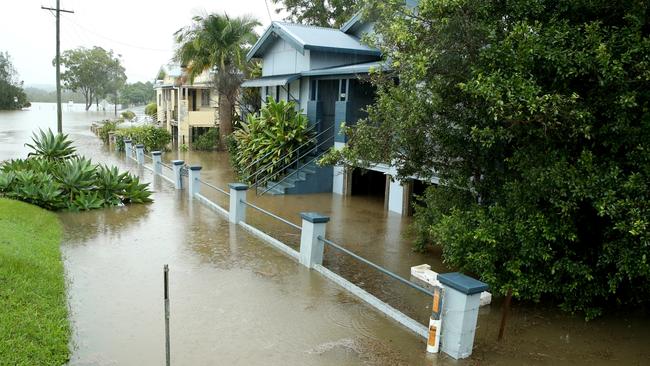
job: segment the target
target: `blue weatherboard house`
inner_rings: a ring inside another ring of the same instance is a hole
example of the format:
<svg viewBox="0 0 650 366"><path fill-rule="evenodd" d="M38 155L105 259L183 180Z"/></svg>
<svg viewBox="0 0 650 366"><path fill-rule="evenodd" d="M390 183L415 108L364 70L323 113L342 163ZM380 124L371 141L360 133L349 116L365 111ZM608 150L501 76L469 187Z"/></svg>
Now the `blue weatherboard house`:
<svg viewBox="0 0 650 366"><path fill-rule="evenodd" d="M332 147L343 147L347 141L340 131L341 122L351 126L359 119L366 116L365 107L373 102L375 94L374 87L365 80L372 69L385 68L380 51L361 42L361 38L364 34L373 32L373 24L362 20L360 14L356 14L340 28L328 28L273 21L247 55L248 60L256 58L262 61L262 77L245 81L241 86L260 88L263 103L269 97L279 100L295 101L301 111L306 114L317 137L317 146L297 169L291 169L289 175L281 181L263 181L264 185L257 189L273 194L279 194L331 192L343 195L351 195L356 193L371 194L384 197L384 204L387 210L405 215L409 214L411 196L430 182L421 182L416 179L402 183L392 180L396 172L394 168L383 164L374 165L370 170L348 169L341 167L317 167L315 161L323 152Z"/></svg>

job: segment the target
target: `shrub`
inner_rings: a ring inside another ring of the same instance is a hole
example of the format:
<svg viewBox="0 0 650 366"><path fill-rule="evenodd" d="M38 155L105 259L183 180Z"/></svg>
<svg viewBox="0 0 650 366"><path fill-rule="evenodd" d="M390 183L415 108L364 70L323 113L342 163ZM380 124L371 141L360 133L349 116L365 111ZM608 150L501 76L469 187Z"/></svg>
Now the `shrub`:
<svg viewBox="0 0 650 366"><path fill-rule="evenodd" d="M219 139L219 128L209 128L207 132L201 135L192 143L192 147L194 150L207 151L212 151L218 147Z"/></svg>
<svg viewBox="0 0 650 366"><path fill-rule="evenodd" d="M144 144L145 151L166 150L167 145L171 142L172 137L170 133L165 129L150 125L146 125L142 126L137 126L116 130L118 148L120 151L124 151L124 147L123 138L130 138L134 144Z"/></svg>
<svg viewBox="0 0 650 366"><path fill-rule="evenodd" d="M282 101L276 102L270 97L266 104L261 110L259 116L248 114L246 122L242 122L240 129L234 132L237 148L231 147L235 151L236 167L240 167L239 176L247 177L260 168L268 166L265 170L270 174L276 172L295 158L293 151L302 144L309 140L308 121L306 117L296 110L294 101Z"/></svg>
<svg viewBox="0 0 650 366"><path fill-rule="evenodd" d="M148 116L149 116L155 119L157 114L157 104L155 103L150 103L145 106L144 113Z"/></svg>
<svg viewBox="0 0 650 366"><path fill-rule="evenodd" d="M125 121L122 119L118 119L116 120L105 120L101 122L102 126L98 128L98 136L101 138L104 143L108 143L109 133L111 132L115 132L118 128L119 124L123 123Z"/></svg>
<svg viewBox="0 0 650 366"><path fill-rule="evenodd" d="M125 111L124 110L121 114L121 117L126 120L132 120L136 117L135 113L129 110Z"/></svg>
<svg viewBox="0 0 650 366"><path fill-rule="evenodd" d="M3 162L0 166L0 196L27 202L51 210L88 210L130 203L140 203L151 202L148 184L141 184L138 178L127 173L119 173L117 169L94 164L88 159L74 154L75 150L67 136L62 134L54 135L51 131L34 134L33 139L34 145L28 144L34 151L28 155L28 159L16 159Z"/></svg>

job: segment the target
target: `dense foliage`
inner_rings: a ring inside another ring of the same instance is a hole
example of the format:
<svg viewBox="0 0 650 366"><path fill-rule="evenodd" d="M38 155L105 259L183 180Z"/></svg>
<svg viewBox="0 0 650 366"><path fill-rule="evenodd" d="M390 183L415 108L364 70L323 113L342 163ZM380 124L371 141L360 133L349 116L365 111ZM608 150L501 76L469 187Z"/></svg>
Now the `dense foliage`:
<svg viewBox="0 0 650 366"><path fill-rule="evenodd" d="M219 129L215 127L213 128L209 128L208 131L197 137L192 144L192 148L195 150L204 151L210 151L214 150L218 147L219 143Z"/></svg>
<svg viewBox="0 0 650 366"><path fill-rule="evenodd" d="M64 51L61 56L61 64L65 69L61 76L65 88L83 94L87 111L94 102L98 103L99 99L109 96L115 96L126 81L125 71L119 58L114 55L113 51L107 51L100 47L95 46L91 49L81 47L76 49Z"/></svg>
<svg viewBox="0 0 650 366"><path fill-rule="evenodd" d="M650 300L650 6L647 1L516 1L506 2L422 0L416 13L404 6L402 1L372 1L369 9L379 21L375 26L382 51L390 62L395 74L375 76L379 91L376 105L369 109L369 118L346 132L350 135L350 148L330 155L330 161L354 163L359 160L393 162L402 178L414 175L430 177L436 172L443 184L426 192L426 206L417 209L417 227L420 234L420 246L441 244L446 262L478 275L500 294L512 290L515 297L537 301L544 297L558 300L564 310L584 311L587 317L599 315L604 303L637 304Z"/></svg>
<svg viewBox="0 0 650 366"><path fill-rule="evenodd" d="M0 166L0 195L5 197L30 203L51 210L88 210L130 203L145 203L151 201L147 184L140 184L138 177L126 173L120 173L117 168L93 164L90 160L75 154L76 150L66 135L41 131L33 136L33 144L27 144L32 150L27 159L16 159L3 162Z"/></svg>
<svg viewBox="0 0 650 366"><path fill-rule="evenodd" d="M155 99L155 91L151 82L138 82L134 83L126 83L119 91L119 96L118 100L121 104L128 105L142 105L150 102Z"/></svg>
<svg viewBox="0 0 650 366"><path fill-rule="evenodd" d="M117 137L118 150L124 151L125 146L123 140L125 138L131 139L134 145L143 143L145 151L165 151L172 139L171 134L166 129L157 127L152 125L144 125L142 126L137 126L125 128L119 128L114 131Z"/></svg>
<svg viewBox="0 0 650 366"><path fill-rule="evenodd" d="M176 41L178 45L175 56L176 60L187 67L190 80L207 70L216 70L213 81L213 85L219 96L219 128L221 144L226 145L226 137L232 133L241 82L250 74L254 65L247 62L245 56L248 50L255 42L257 38L254 28L261 24L254 19L249 17L230 18L227 14L210 14L194 17L192 25L182 28L175 33Z"/></svg>
<svg viewBox="0 0 650 366"><path fill-rule="evenodd" d="M235 167L240 167L239 174L242 178L246 179L254 172L263 167L266 173L274 173L296 158L294 150L311 138L308 128L308 121L305 115L296 110L295 102L280 101L276 103L270 96L258 115L249 114L246 122L242 122L240 128L234 132L236 144L229 144L230 152L235 158Z"/></svg>
<svg viewBox="0 0 650 366"><path fill-rule="evenodd" d="M114 132L118 129L119 125L123 123L124 121L122 118L114 120L104 120L98 123L102 124L97 128L97 134L104 143L109 143L109 133Z"/></svg>
<svg viewBox="0 0 650 366"><path fill-rule="evenodd" d="M298 0L273 0L273 3L282 5L276 12L286 11L289 14L287 20L299 23L327 27L339 27L352 17L357 10L357 5L361 2L357 0L332 0L324 1Z"/></svg>
<svg viewBox="0 0 650 366"><path fill-rule="evenodd" d="M22 87L23 82L18 80L18 74L13 65L10 56L8 52L0 52L0 110L10 110L19 109L31 106Z"/></svg>
<svg viewBox="0 0 650 366"><path fill-rule="evenodd" d="M121 111L120 117L126 120L133 120L136 116L136 115L133 111L127 110L122 112Z"/></svg>
<svg viewBox="0 0 650 366"><path fill-rule="evenodd" d="M154 119L154 121L157 117L157 104L154 102L153 102L146 105L144 111L146 115Z"/></svg>

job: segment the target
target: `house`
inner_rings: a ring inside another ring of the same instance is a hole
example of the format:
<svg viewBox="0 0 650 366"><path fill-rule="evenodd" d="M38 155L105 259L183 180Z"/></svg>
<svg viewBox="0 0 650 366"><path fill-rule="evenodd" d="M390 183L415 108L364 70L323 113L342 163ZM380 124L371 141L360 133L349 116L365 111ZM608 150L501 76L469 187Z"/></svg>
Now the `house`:
<svg viewBox="0 0 650 366"><path fill-rule="evenodd" d="M331 147L339 148L345 146L346 138L340 132L341 122L351 126L358 120L366 116L365 107L373 102L375 95L374 87L364 80L373 69L387 69L380 51L361 42L362 35L373 32L373 24L362 20L360 14L356 14L340 28L328 28L273 21L247 55L248 59L262 59L262 77L245 81L242 86L260 88L263 102L270 96L276 100L292 100L307 117L317 136L317 149L298 171L292 170L281 182L269 182L261 189L275 194L329 192L344 195L354 195L356 191L383 197L385 208L392 212L409 215L414 194L421 194L426 186L438 181L423 181L415 177L405 182L395 181L396 168L383 164L375 164L369 169L347 169L341 166L329 167L319 167L312 163Z"/></svg>
<svg viewBox="0 0 650 366"><path fill-rule="evenodd" d="M206 71L195 78L190 82L186 71L178 65L167 65L162 68L161 79L157 80L155 84L157 109L157 122L172 134L173 145L180 146L184 144L189 146L197 137L206 132L208 128L218 126L218 116L217 111L218 97L210 85L212 73Z"/></svg>

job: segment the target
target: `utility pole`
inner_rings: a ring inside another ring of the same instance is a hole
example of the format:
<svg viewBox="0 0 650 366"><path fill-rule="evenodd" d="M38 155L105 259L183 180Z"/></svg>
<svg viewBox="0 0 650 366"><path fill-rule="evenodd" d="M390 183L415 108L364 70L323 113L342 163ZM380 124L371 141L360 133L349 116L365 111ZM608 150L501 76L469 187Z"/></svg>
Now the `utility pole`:
<svg viewBox="0 0 650 366"><path fill-rule="evenodd" d="M57 103L57 132L62 134L62 115L61 96L60 73L60 13L63 12L70 13L74 13L74 11L68 10L64 10L60 9L60 0L56 0L56 8L41 6L42 9L53 11L55 12L56 22L56 55L55 59L56 75Z"/></svg>

